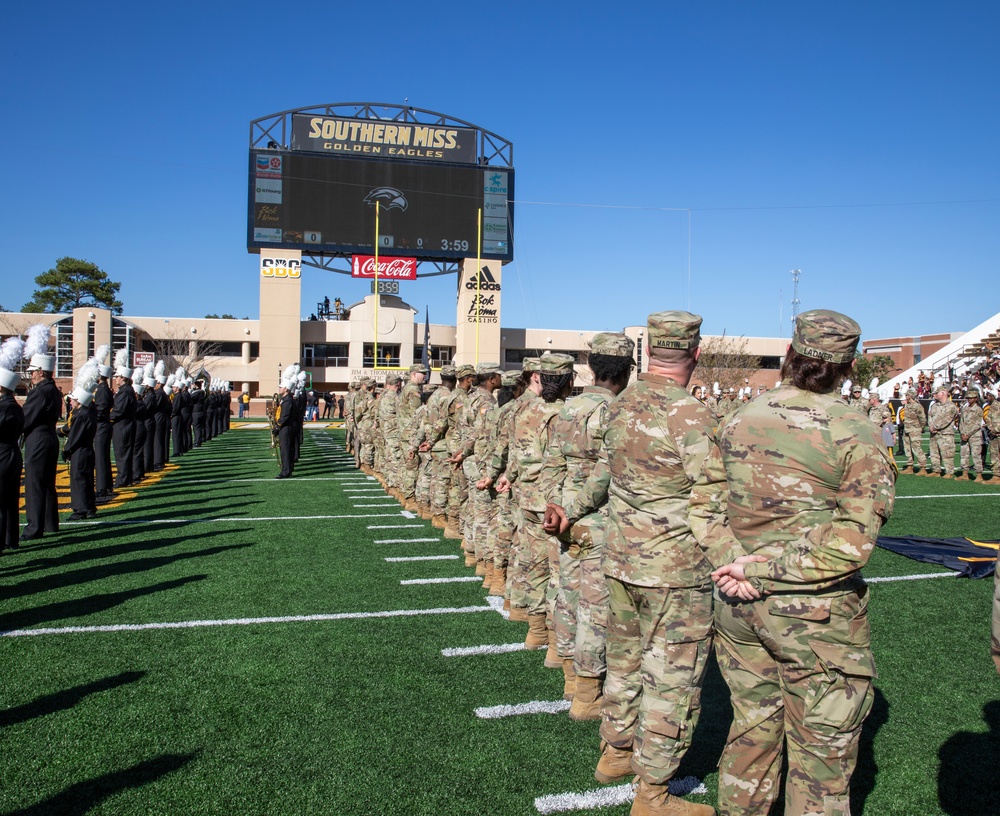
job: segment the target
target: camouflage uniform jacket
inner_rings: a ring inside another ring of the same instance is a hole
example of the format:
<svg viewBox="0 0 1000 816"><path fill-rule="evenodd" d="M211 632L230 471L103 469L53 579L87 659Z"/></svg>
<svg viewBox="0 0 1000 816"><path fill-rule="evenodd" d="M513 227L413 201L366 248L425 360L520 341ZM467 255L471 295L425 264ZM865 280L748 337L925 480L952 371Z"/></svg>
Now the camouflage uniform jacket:
<svg viewBox="0 0 1000 816"><path fill-rule="evenodd" d="M408 443L412 436L416 413L421 406L421 387L412 381L408 381L398 396L396 416L397 424L397 435L401 442ZM407 453L414 446L407 445Z"/></svg>
<svg viewBox="0 0 1000 816"><path fill-rule="evenodd" d="M543 480L543 463L547 450L552 442L550 438L550 426L564 403L558 400L550 403L538 398L527 401L526 407L517 416L510 436L507 468L505 472L509 481L518 485L518 504L522 509L539 513L544 513L549 487Z"/></svg>
<svg viewBox="0 0 1000 816"><path fill-rule="evenodd" d="M893 464L876 428L832 393L816 394L788 385L770 391L723 429L691 495L691 519L696 535L714 567L724 565L745 554L760 554L769 560L745 565L744 572L751 584L761 592L814 592L840 585L853 578L860 581L860 569L867 563L882 525L891 515L895 493Z"/></svg>
<svg viewBox="0 0 1000 816"><path fill-rule="evenodd" d="M379 425L382 435L388 439L399 440L399 434L398 417L399 395L393 388L387 388L380 399L379 412Z"/></svg>
<svg viewBox="0 0 1000 816"><path fill-rule="evenodd" d="M520 413L535 400L541 399L530 389L524 392L519 398L510 401L504 405L498 418L496 440L492 460L485 475L496 481L507 469L509 457L509 445L514 426Z"/></svg>
<svg viewBox="0 0 1000 816"><path fill-rule="evenodd" d="M608 497L604 570L606 575L629 584L652 587L693 587L707 584L711 568L692 533L688 519L689 492L714 441L713 430L717 420L711 410L688 393L685 388L667 376L644 373L610 405L601 458L575 504L578 508L592 503L604 483Z"/></svg>
<svg viewBox="0 0 1000 816"><path fill-rule="evenodd" d="M941 404L935 400L931 405L928 412L928 427L932 435L944 432L954 434L956 428L955 421L959 413L958 406L949 400Z"/></svg>
<svg viewBox="0 0 1000 816"><path fill-rule="evenodd" d="M409 435L405 437L408 441L408 450L416 450L427 438L427 425L426 421L427 413L427 403L422 403L414 413Z"/></svg>
<svg viewBox="0 0 1000 816"><path fill-rule="evenodd" d="M492 461L498 442L498 438L501 426L501 419L510 412L504 410L513 404L516 400L509 400L503 407L495 403L490 409L485 419L486 429L485 437L477 447L476 454L476 463L480 473L484 477L489 476L495 480L497 474L492 473Z"/></svg>
<svg viewBox="0 0 1000 816"><path fill-rule="evenodd" d="M355 426L364 431L371 431L373 424L373 409L375 402L375 398L372 392L366 390L358 396L355 402L354 410Z"/></svg>
<svg viewBox="0 0 1000 816"><path fill-rule="evenodd" d="M479 454L488 437L488 426L486 420L490 409L496 405L496 399L491 392L480 386L469 391L468 397L465 403L461 423L461 451L466 458Z"/></svg>
<svg viewBox="0 0 1000 816"><path fill-rule="evenodd" d="M995 402L984 407L984 422L992 437L996 437L1000 436L1000 403Z"/></svg>
<svg viewBox="0 0 1000 816"><path fill-rule="evenodd" d="M908 430L921 430L927 427L926 413L922 405L915 399L911 401L906 401L902 407L904 418L904 427Z"/></svg>
<svg viewBox="0 0 1000 816"><path fill-rule="evenodd" d="M463 450L463 443L464 429L462 424L465 407L469 400L470 394L460 387L456 386L447 405L448 428L445 437L445 443L449 455L453 455Z"/></svg>
<svg viewBox="0 0 1000 816"><path fill-rule="evenodd" d="M353 391L349 391L345 397L344 412L345 423L348 427L352 427L354 423L354 406L356 397L356 393Z"/></svg>
<svg viewBox="0 0 1000 816"><path fill-rule="evenodd" d="M436 453L445 453L447 449L445 439L448 428L448 408L455 390L442 387L436 390L428 400L425 406L425 441L431 445L431 449Z"/></svg>
<svg viewBox="0 0 1000 816"><path fill-rule="evenodd" d="M867 415L870 421L874 423L876 427L881 427L887 419L891 419L892 413L890 408L879 403L878 405L870 406L867 411Z"/></svg>
<svg viewBox="0 0 1000 816"><path fill-rule="evenodd" d="M966 441L981 430L983 419L983 410L978 404L974 405L967 404L962 406L959 416L959 424L958 428L963 441Z"/></svg>
<svg viewBox="0 0 1000 816"><path fill-rule="evenodd" d="M551 490L548 501L566 508L572 504L597 466L603 444L610 404L614 398L613 394L605 388L597 386L588 386L578 395L566 401L552 426L555 443L549 447L543 466L547 472L545 479Z"/></svg>

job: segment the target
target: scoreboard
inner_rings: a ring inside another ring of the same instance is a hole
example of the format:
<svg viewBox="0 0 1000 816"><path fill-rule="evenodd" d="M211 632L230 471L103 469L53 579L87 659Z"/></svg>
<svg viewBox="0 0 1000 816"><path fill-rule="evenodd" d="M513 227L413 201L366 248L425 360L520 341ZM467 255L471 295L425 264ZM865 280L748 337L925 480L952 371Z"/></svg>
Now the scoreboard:
<svg viewBox="0 0 1000 816"><path fill-rule="evenodd" d="M376 206L378 210L378 253L426 260L477 258L480 209L482 213L482 258L510 262L513 258L513 220L514 168L442 162L426 162L324 154L282 149L252 149L249 156L248 250L255 253L265 248L296 249L312 255L373 254L376 244Z"/></svg>

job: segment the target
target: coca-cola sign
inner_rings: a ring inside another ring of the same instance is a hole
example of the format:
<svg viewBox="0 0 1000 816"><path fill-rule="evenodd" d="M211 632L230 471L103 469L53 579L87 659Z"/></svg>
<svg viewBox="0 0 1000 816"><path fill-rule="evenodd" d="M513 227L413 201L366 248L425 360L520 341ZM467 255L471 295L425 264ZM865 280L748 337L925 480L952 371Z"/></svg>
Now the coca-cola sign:
<svg viewBox="0 0 1000 816"><path fill-rule="evenodd" d="M415 280L417 276L416 271L416 259L382 256L378 257L378 279ZM375 257L368 255L353 255L352 262L352 277L359 278L375 278Z"/></svg>

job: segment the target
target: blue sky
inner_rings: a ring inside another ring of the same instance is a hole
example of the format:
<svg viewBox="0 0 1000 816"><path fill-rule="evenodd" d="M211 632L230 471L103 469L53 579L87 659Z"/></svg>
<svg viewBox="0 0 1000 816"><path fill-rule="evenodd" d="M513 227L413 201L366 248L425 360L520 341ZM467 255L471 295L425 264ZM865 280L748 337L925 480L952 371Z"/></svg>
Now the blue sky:
<svg viewBox="0 0 1000 816"><path fill-rule="evenodd" d="M35 277L64 255L89 259L120 283L125 312L137 315L258 314L258 257L246 252L247 157L250 120L287 109L351 101L403 103L445 113L495 131L515 143L515 261L504 268L503 325L606 330L643 322L648 311L687 307L705 316L705 332L772 336L789 332L793 268L801 269L800 308L836 308L857 318L867 338L968 329L1000 310L996 286L1000 241L997 37L1000 9L995 3L862 2L812 3L397 3L374 4L175 3L17 4L5 12L6 39L2 55L4 183L2 218L7 271L0 286L0 305L15 311L31 297ZM401 294L435 322L454 323L455 278L445 277L404 284ZM368 290L360 281L306 267L303 284L304 315L326 294L352 303Z"/></svg>

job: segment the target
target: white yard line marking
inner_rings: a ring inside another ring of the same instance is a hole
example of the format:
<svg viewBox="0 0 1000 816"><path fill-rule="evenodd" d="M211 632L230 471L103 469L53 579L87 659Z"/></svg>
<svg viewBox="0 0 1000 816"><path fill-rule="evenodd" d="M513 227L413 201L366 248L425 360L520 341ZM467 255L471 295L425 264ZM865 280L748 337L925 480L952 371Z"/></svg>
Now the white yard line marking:
<svg viewBox="0 0 1000 816"><path fill-rule="evenodd" d="M398 517L403 513L325 515L299 516L253 517L225 517L203 518L173 519L125 519L109 521L78 521L74 522L66 521L60 523L66 526L106 526L156 524L177 524L239 522L335 520L348 519Z"/></svg>
<svg viewBox="0 0 1000 816"><path fill-rule="evenodd" d="M623 805L633 800L634 794L631 783L601 788L577 793L567 793L555 794L538 797L534 800L536 810L542 814L547 814L575 810L585 810ZM679 779L673 779L667 784L670 793L675 796L685 796L692 793L707 794L708 790L700 780L692 775Z"/></svg>
<svg viewBox="0 0 1000 816"><path fill-rule="evenodd" d="M401 580L400 585L418 585L447 583L472 582L478 582L482 583L482 577L478 576L459 576L461 577L418 579Z"/></svg>
<svg viewBox="0 0 1000 816"><path fill-rule="evenodd" d="M485 645L473 647L460 647L446 648L441 650L441 654L446 657L455 657L485 655L495 655L508 653L525 650L525 644L522 642L516 643ZM458 556L451 556L457 559Z"/></svg>
<svg viewBox="0 0 1000 816"><path fill-rule="evenodd" d="M439 538L410 538L408 539L395 539L377 540L373 542L376 544L388 544L411 543L419 543L440 542L443 540Z"/></svg>
<svg viewBox="0 0 1000 816"><path fill-rule="evenodd" d="M205 479L171 479L170 484L188 483L192 484L223 483L274 482L274 477L261 477L256 478L220 479L221 478ZM294 480L298 482L313 481L333 481L335 477L294 477Z"/></svg>
<svg viewBox="0 0 1000 816"><path fill-rule="evenodd" d="M504 597L494 596L487 596L486 601L489 606L496 612L509 621L510 616L510 612L503 608L505 601Z"/></svg>
<svg viewBox="0 0 1000 816"><path fill-rule="evenodd" d="M474 713L477 718L484 719L494 719L531 714L554 714L568 711L571 705L571 701L561 700L554 701L534 701L526 703L476 708Z"/></svg>
<svg viewBox="0 0 1000 816"><path fill-rule="evenodd" d="M865 578L866 583L880 583L929 579L947 577L955 577L960 574L956 572L944 572L942 573L936 573L920 574L901 576L893 576Z"/></svg>
<svg viewBox="0 0 1000 816"><path fill-rule="evenodd" d="M399 507L398 503L393 502L389 504L358 504L352 505L352 509L365 509L382 508Z"/></svg>
<svg viewBox="0 0 1000 816"><path fill-rule="evenodd" d="M935 499L958 498L983 497L1000 498L1000 492L994 493L953 494L938 494L926 495L904 496L896 496L896 500L919 499Z"/></svg>
<svg viewBox="0 0 1000 816"><path fill-rule="evenodd" d="M419 517L417 516L410 511L403 510L401 514L405 517L411 519L415 519Z"/></svg>
<svg viewBox="0 0 1000 816"><path fill-rule="evenodd" d="M43 635L112 632L194 628L263 624L349 620L375 618L407 617L446 614L457 614L490 611L489 606L469 606L454 608L443 608L326 614L209 620L199 620L142 624L126 624L95 626L79 626L17 630L0 632L0 637L21 637Z"/></svg>
<svg viewBox="0 0 1000 816"><path fill-rule="evenodd" d="M367 529L371 530L390 529L423 529L423 524L403 524L401 525L368 525Z"/></svg>
<svg viewBox="0 0 1000 816"><path fill-rule="evenodd" d="M401 557L387 557L383 559L389 563L402 562L428 561L441 560L456 560L460 557L456 555L437 555L435 556L423 556Z"/></svg>

